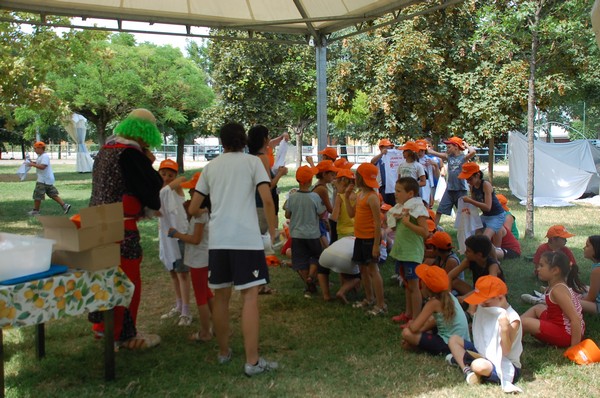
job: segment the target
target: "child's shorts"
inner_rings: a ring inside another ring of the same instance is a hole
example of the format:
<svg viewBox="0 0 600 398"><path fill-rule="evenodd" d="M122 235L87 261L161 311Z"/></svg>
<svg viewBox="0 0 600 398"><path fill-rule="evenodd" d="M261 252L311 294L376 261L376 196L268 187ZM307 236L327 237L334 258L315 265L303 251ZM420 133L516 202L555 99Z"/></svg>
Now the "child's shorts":
<svg viewBox="0 0 600 398"><path fill-rule="evenodd" d="M185 245L183 241L182 240L178 240L178 245L180 250L180 254L181 252L183 257L177 260L173 263L173 271L177 273L182 273L189 272L189 267L184 264L183 252L184 254Z"/></svg>
<svg viewBox="0 0 600 398"><path fill-rule="evenodd" d="M45 184L40 182L36 182L33 194L33 200L44 200L46 195L51 198L59 195L58 191L53 185Z"/></svg>
<svg viewBox="0 0 600 398"><path fill-rule="evenodd" d="M505 220L506 214L505 212L502 213L497 215L489 216L481 216L481 220L485 228L487 228L491 229L495 232L498 232L503 226Z"/></svg>
<svg viewBox="0 0 600 398"><path fill-rule="evenodd" d="M320 236L327 236L328 232L328 230L327 225L329 221L324 219L320 219L319 222L319 226Z"/></svg>
<svg viewBox="0 0 600 398"><path fill-rule="evenodd" d="M422 332L418 347L426 351L431 354L435 355L446 354L450 353L450 350L446 342L436 333Z"/></svg>
<svg viewBox="0 0 600 398"><path fill-rule="evenodd" d="M297 271L302 270L308 270L311 263L312 264L318 264L318 260L323 250L321 242L319 238L313 239L292 238L292 242L291 246L292 250L292 268Z"/></svg>
<svg viewBox="0 0 600 398"><path fill-rule="evenodd" d="M242 290L269 283L269 275L265 257L264 250L209 249L209 287L213 289L228 288L232 286L237 290Z"/></svg>
<svg viewBox="0 0 600 398"><path fill-rule="evenodd" d="M466 366L470 366L471 364L476 358L472 356L469 352L470 351L477 353L477 351L473 343L465 340L464 343L464 347L466 351L464 355L463 360ZM493 369L490 375L481 377L482 382L487 382L491 383L500 384L501 382L499 377L497 373L495 365L492 364ZM521 369L513 365L514 370L514 374L513 378L512 383L516 383L520 379L521 373Z"/></svg>
<svg viewBox="0 0 600 398"><path fill-rule="evenodd" d="M544 311L540 316L540 332L533 336L537 339L545 343L559 347L569 347L571 344L571 336L566 330L564 326L551 322L547 320L547 311Z"/></svg>
<svg viewBox="0 0 600 398"><path fill-rule="evenodd" d="M403 274L403 278L408 281L418 279L418 277L415 271L417 266L420 264L416 262L404 261L396 261L396 268L397 270L401 269L404 271Z"/></svg>
<svg viewBox="0 0 600 398"><path fill-rule="evenodd" d="M452 212L453 207L457 207L459 198L467 195L467 190L453 191L446 190L444 193L437 209L437 213L439 213L450 216Z"/></svg>
<svg viewBox="0 0 600 398"><path fill-rule="evenodd" d="M374 239L366 239L356 238L354 244L352 259L353 262L360 265L364 265L372 263L377 265L378 259L373 257L373 251Z"/></svg>

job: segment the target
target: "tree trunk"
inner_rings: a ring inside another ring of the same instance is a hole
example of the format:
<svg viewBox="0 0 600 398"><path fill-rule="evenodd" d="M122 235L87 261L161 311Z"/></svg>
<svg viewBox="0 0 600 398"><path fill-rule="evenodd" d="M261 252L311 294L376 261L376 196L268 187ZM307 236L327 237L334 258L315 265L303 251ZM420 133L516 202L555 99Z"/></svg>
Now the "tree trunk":
<svg viewBox="0 0 600 398"><path fill-rule="evenodd" d="M488 174L489 182L493 185L494 174L495 152L495 141L493 136L489 138L488 145Z"/></svg>
<svg viewBox="0 0 600 398"><path fill-rule="evenodd" d="M526 227L525 236L531 239L534 235L534 178L535 174L534 165L534 143L535 139L534 132L535 108L536 100L535 81L537 52L539 43L538 31L540 20L540 16L544 1L537 2L537 7L532 21L530 21L530 26L532 37L530 60L530 70L527 120L528 118L528 178L527 191L526 214Z"/></svg>
<svg viewBox="0 0 600 398"><path fill-rule="evenodd" d="M177 139L176 160L179 167L179 174L184 173L184 158L183 153L184 155L185 134L176 133Z"/></svg>

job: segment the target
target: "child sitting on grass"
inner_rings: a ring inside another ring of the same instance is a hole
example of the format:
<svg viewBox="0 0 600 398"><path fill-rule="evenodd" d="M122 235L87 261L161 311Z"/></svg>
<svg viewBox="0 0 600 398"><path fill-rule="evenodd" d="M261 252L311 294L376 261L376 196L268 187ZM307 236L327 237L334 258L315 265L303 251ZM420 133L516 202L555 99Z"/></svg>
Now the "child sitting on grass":
<svg viewBox="0 0 600 398"><path fill-rule="evenodd" d="M451 353L448 344L449 338L454 335L460 336L465 341L470 341L467 319L458 301L450 292L450 282L447 274L442 268L421 263L415 270L417 275L425 285L422 289L427 299L425 306L414 320L408 322L402 332L404 347L418 347L434 355Z"/></svg>
<svg viewBox="0 0 600 398"><path fill-rule="evenodd" d="M472 343L457 335L452 335L448 343L451 353L445 358L450 365L458 365L462 371L468 384L477 384L481 382L500 383L504 392L523 392L519 387L512 385L519 379L521 374L522 334L521 320L517 312L511 307L506 298L508 288L505 283L495 276L487 275L478 279L475 285L475 291L465 298L465 302L478 307L473 319L472 332L473 338Z"/></svg>
<svg viewBox="0 0 600 398"><path fill-rule="evenodd" d="M284 207L286 218L290 219L290 225L289 229L292 242L292 268L297 271L306 286L304 294L306 298L311 298L316 291L316 282L318 266L318 261L323 249L320 239L321 235L319 227L320 219L327 210L318 194L310 191L313 176L317 173L317 169L306 166L302 166L296 170L296 179L299 185L298 191L290 196Z"/></svg>
<svg viewBox="0 0 600 398"><path fill-rule="evenodd" d="M549 240L547 242L540 245L535 252L533 260L534 266L534 274L537 278L541 257L543 253L548 252L560 251L561 252L568 256L571 265L577 264L572 251L566 247L567 239L575 236L575 235L567 231L565 227L561 225L553 225L548 230L546 236Z"/></svg>
<svg viewBox="0 0 600 398"><path fill-rule="evenodd" d="M461 262L457 254L453 250L452 239L450 235L443 231L436 231L425 243L433 247L433 254L434 256L433 265L436 265L445 270L446 273L450 273L451 271L459 266ZM464 274L462 271L458 276L461 280L464 280Z"/></svg>
<svg viewBox="0 0 600 398"><path fill-rule="evenodd" d="M584 312L594 314L600 314L600 235L593 235L588 237L584 249L584 257L589 260L593 261L591 269L589 289L587 295L583 298L581 302Z"/></svg>
<svg viewBox="0 0 600 398"><path fill-rule="evenodd" d="M545 304L538 304L532 307L521 316L523 323L524 332L529 333L542 342L559 347L568 347L579 343L582 339L585 329L585 325L582 315L582 310L579 295L566 285L567 276L571 270L568 257L563 252L546 252L541 256L538 271L538 276L540 280L548 282L548 287L545 293Z"/></svg>

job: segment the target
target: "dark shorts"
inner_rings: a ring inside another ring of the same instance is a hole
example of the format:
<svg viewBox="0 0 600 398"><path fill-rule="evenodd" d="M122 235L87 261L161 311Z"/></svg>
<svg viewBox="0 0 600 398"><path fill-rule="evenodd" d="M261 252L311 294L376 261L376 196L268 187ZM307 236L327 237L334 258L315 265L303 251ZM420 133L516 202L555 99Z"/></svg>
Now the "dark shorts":
<svg viewBox="0 0 600 398"><path fill-rule="evenodd" d="M501 249L504 253L504 259L511 259L518 258L520 257L520 253L518 253L511 249L507 249L501 248Z"/></svg>
<svg viewBox="0 0 600 398"><path fill-rule="evenodd" d="M374 239L366 239L356 238L354 244L353 254L352 259L353 262L360 265L364 265L372 263L377 264L379 259L373 258L372 254L373 250Z"/></svg>
<svg viewBox="0 0 600 398"><path fill-rule="evenodd" d="M33 200L44 200L46 195L51 198L58 196L59 194L58 190L52 185L45 184L40 182L36 182L33 194Z"/></svg>
<svg viewBox="0 0 600 398"><path fill-rule="evenodd" d="M411 280L418 279L418 277L415 271L417 266L420 264L416 262L402 261L396 261L396 269L399 270L403 270L403 274L402 275L405 280Z"/></svg>
<svg viewBox="0 0 600 398"><path fill-rule="evenodd" d="M245 250L223 249L209 249L209 287L213 289L227 288L232 286L237 290L241 290L260 285L265 284L269 282L269 276L265 258L264 250Z"/></svg>
<svg viewBox="0 0 600 398"><path fill-rule="evenodd" d="M459 198L467 195L467 190L454 191L450 191L446 190L443 195L438 207L437 212L446 215L450 216L453 208L458 206L458 202Z"/></svg>
<svg viewBox="0 0 600 398"><path fill-rule="evenodd" d="M323 250L321 242L319 238L313 239L292 238L292 268L297 271L302 270L307 270L311 264L318 264L318 260Z"/></svg>
<svg viewBox="0 0 600 398"><path fill-rule="evenodd" d="M470 366L475 359L468 351L477 352L473 343L465 340L464 343L464 347L466 351L464 355L463 360L466 366ZM487 382L491 383L500 384L501 382L496 370L496 367L492 364L493 368L489 377L482 376L481 379L483 382ZM514 369L514 376L512 382L515 383L520 379L521 373L521 369L513 365Z"/></svg>
<svg viewBox="0 0 600 398"><path fill-rule="evenodd" d="M434 333L424 332L421 334L421 338L418 344L418 347L434 355L447 354L451 352L448 346L442 338L442 337Z"/></svg>
<svg viewBox="0 0 600 398"><path fill-rule="evenodd" d="M189 267L184 264L184 261L183 254L185 250L185 244L182 240L178 240L178 245L183 258L181 258L177 260L173 263L173 271L177 273L180 273L189 272Z"/></svg>

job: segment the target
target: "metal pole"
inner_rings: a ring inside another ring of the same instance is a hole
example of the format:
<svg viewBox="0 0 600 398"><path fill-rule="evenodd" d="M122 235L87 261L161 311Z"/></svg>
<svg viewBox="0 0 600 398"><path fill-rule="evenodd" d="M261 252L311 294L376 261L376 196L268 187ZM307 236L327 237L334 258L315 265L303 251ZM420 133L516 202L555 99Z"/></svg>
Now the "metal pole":
<svg viewBox="0 0 600 398"><path fill-rule="evenodd" d="M327 86L326 75L326 61L327 45L324 37L315 38L316 62L317 94L317 123L318 151L322 151L327 145L327 95L326 90Z"/></svg>

